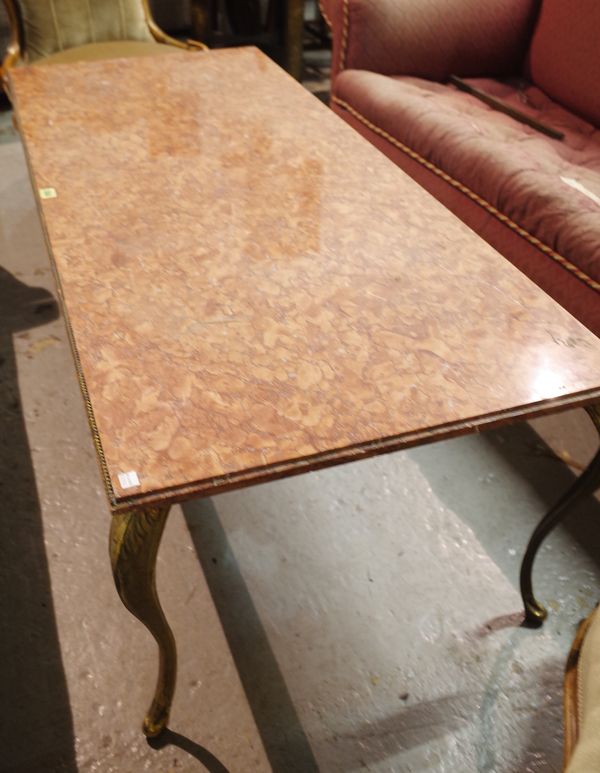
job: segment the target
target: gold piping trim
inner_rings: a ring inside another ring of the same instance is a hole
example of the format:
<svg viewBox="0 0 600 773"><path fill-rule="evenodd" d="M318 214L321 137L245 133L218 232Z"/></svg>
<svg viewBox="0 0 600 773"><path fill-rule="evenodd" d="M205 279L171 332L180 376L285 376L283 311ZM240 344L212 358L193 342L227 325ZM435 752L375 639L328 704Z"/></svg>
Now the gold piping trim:
<svg viewBox="0 0 600 773"><path fill-rule="evenodd" d="M600 291L600 284L564 257L526 230L500 211L496 207L416 152L381 128L370 121L346 102L333 95L330 100L346 110L358 120L377 134L384 138L411 158L464 194L487 211L512 230L536 247L594 290Z"/></svg>
<svg viewBox="0 0 600 773"><path fill-rule="evenodd" d="M333 26L331 21L328 15L325 11L321 0L318 1L318 6L321 14L331 31Z"/></svg>
<svg viewBox="0 0 600 773"><path fill-rule="evenodd" d="M339 68L340 72L344 70L346 65L346 59L348 39L349 21L349 0L344 0L343 5L343 18L342 37Z"/></svg>

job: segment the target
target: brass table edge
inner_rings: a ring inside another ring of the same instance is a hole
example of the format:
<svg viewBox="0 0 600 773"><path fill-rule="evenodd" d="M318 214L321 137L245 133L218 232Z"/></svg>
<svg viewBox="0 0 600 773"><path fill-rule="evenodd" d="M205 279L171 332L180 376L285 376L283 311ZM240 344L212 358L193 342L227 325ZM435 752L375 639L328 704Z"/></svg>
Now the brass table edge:
<svg viewBox="0 0 600 773"><path fill-rule="evenodd" d="M422 430L411 431L387 438L370 441L308 456L300 460L284 461L205 479L149 492L143 492L110 499L113 512L159 505L173 504L197 497L205 497L224 492L333 466L411 447L467 434L472 434L506 424L518 419L524 420L570 408L583 407L600 401L600 387L566 396L529 404L527 408L514 408L470 419L453 422Z"/></svg>
<svg viewBox="0 0 600 773"><path fill-rule="evenodd" d="M43 233L52 270L62 313L73 357L76 372L85 407L88 423L93 439L104 485L109 502L113 503L116 498L104 452L82 366L80 357L65 300L63 288L46 225L39 192L27 145L23 140L22 145L27 165L39 219ZM19 134L22 135L19 117L18 99L14 98L14 114Z"/></svg>

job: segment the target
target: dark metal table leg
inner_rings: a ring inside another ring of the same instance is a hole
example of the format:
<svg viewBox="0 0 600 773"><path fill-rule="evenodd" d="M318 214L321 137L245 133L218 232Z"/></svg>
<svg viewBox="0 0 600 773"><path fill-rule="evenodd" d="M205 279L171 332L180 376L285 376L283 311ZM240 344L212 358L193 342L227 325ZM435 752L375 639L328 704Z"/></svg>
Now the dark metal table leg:
<svg viewBox="0 0 600 773"><path fill-rule="evenodd" d="M525 610L525 624L536 627L541 625L547 615L547 611L535 598L532 586L532 568L538 549L545 538L566 515L579 500L592 494L600 487L600 449L571 488L566 492L552 509L545 515L532 534L522 562L520 574L520 588ZM600 404L586 407L586 409L596 428L600 434Z"/></svg>

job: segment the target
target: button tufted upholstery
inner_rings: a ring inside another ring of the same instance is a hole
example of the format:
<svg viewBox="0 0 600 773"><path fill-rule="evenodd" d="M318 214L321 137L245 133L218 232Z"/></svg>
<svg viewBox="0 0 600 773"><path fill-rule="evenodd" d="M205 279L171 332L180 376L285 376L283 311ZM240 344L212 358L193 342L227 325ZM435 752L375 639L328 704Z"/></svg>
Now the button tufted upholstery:
<svg viewBox="0 0 600 773"><path fill-rule="evenodd" d="M575 20L569 21L565 0L490 0L473 11L471 0L322 0L324 13L332 26L334 67L331 102L333 109L597 334L600 335L600 95L600 46L592 42L600 23L600 4L595 0L580 0ZM470 83L566 134L563 141L550 138L446 84L451 73L467 78Z"/></svg>
<svg viewBox="0 0 600 773"><path fill-rule="evenodd" d="M575 263L591 278L600 284L600 131L551 100L539 88L505 84L489 79L469 79L470 83L565 133L565 141L552 140L530 128L484 105L474 97L437 82L407 77L388 77L372 72L349 70L340 75L336 84L336 98L345 102L403 143L462 183L568 260Z"/></svg>

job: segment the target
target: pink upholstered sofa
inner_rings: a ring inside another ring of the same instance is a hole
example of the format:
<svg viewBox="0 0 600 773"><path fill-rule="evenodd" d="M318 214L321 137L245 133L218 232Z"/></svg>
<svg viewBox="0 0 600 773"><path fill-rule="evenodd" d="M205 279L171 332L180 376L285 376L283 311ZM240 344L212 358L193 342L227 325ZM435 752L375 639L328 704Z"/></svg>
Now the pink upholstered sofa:
<svg viewBox="0 0 600 773"><path fill-rule="evenodd" d="M600 0L322 0L322 9L333 34L332 108L492 245L596 333L600 335L600 129ZM566 134L564 140L553 139L489 107L446 82L452 73Z"/></svg>

